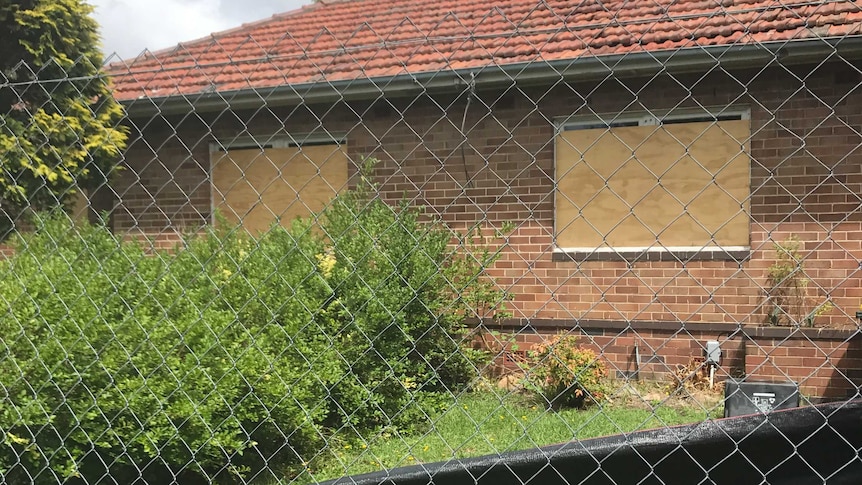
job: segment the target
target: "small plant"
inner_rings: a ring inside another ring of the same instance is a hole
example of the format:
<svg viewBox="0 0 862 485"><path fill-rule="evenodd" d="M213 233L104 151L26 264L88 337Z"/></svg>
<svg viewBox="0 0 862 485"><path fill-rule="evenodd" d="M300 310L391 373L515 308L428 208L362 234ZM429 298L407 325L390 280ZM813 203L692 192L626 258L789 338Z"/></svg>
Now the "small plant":
<svg viewBox="0 0 862 485"><path fill-rule="evenodd" d="M706 365L703 358L691 358L687 365L678 364L673 372L668 373L668 381L665 387L667 394L672 396L678 394L682 397L691 397L696 391L722 394L724 389L724 382L711 383L709 375L709 366Z"/></svg>
<svg viewBox="0 0 862 485"><path fill-rule="evenodd" d="M774 248L776 255L776 261L767 269L768 300L770 309L766 319L772 325L801 325L813 327L818 317L831 311L833 306L828 300L820 301L809 296L809 285L810 281L806 276L803 257L800 253L802 244L797 236L792 235L783 242L774 242Z"/></svg>
<svg viewBox="0 0 862 485"><path fill-rule="evenodd" d="M442 274L445 282L443 311L459 317L463 323L460 332L463 341L475 343L465 348L464 352L475 357L471 359L477 362L490 362L490 368L484 369L494 376L505 371L504 366L496 365L500 359L515 361L517 348L512 335L488 328L488 324L495 324L512 315L505 304L513 299L513 295L501 287L495 278L486 271L501 257L504 244L492 244L505 237L506 233L511 232L513 228L511 223L504 223L501 230L495 230L493 236L486 236L478 226L464 234L456 233L457 243L449 253Z"/></svg>
<svg viewBox="0 0 862 485"><path fill-rule="evenodd" d="M555 409L569 407L581 408L593 403L598 403L606 397L608 369L593 350L580 347L577 342L577 336L566 334L559 334L546 343L538 346L528 352L527 387L540 395Z"/></svg>
<svg viewBox="0 0 862 485"><path fill-rule="evenodd" d="M487 270L502 256L503 244L492 244L493 240L501 239L512 230L512 223L505 223L502 229L495 231L494 236L485 236L480 228L476 227L464 234L456 233L458 245L450 254L442 273L447 283L447 291L451 305L446 311L452 311L466 318L477 318L483 321L487 319L494 321L513 316L506 306L506 302L512 300L513 295L500 287L496 280L488 275Z"/></svg>

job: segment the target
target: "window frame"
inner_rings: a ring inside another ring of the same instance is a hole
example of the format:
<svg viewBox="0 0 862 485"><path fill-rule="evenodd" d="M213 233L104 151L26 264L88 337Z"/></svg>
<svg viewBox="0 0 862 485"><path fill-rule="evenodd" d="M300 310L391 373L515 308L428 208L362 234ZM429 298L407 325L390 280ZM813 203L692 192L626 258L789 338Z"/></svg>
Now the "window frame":
<svg viewBox="0 0 862 485"><path fill-rule="evenodd" d="M249 149L258 148L262 150L269 148L283 148L332 144L347 145L347 133L328 133L324 134L314 133L304 133L295 135L283 134L274 134L254 136L250 135L231 137L223 141L217 138L209 143L209 153L224 152L234 149Z"/></svg>
<svg viewBox="0 0 862 485"><path fill-rule="evenodd" d="M659 126L663 124L673 124L710 121L750 120L751 112L749 106L716 106L714 107L678 108L667 110L636 111L625 113L596 113L571 115L554 119L553 157L554 165L554 189L555 201L558 190L556 172L558 163L557 154L557 139L563 132L577 130L639 126ZM750 258L751 246L721 246L717 245L683 246L560 247L557 242L557 210L555 202L553 222L553 238L552 261L592 261L683 261L700 260L741 262Z"/></svg>

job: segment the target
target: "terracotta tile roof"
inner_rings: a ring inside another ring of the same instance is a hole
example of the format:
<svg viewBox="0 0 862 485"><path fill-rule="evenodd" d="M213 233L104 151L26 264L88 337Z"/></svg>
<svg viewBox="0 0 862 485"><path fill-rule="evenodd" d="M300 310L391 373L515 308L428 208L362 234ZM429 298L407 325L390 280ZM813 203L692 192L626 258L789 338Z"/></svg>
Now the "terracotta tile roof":
<svg viewBox="0 0 862 485"><path fill-rule="evenodd" d="M697 47L853 35L862 33L862 0L825 0L804 2L769 0L349 0L336 3L322 2L128 61L108 66L115 82L115 94L119 100L193 94L215 91L224 92L314 82L348 80L541 61Z"/></svg>

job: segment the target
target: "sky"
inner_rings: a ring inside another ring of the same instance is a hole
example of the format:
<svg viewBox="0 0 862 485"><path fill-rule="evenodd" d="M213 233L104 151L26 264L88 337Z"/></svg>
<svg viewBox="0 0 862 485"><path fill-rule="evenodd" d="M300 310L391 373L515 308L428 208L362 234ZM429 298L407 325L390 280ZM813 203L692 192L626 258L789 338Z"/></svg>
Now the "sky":
<svg viewBox="0 0 862 485"><path fill-rule="evenodd" d="M180 42L194 40L218 31L234 28L246 22L264 19L274 14L293 10L311 2L311 0L87 0L95 8L94 16L100 26L103 52L109 61L134 58L146 49L153 51L174 46Z"/></svg>

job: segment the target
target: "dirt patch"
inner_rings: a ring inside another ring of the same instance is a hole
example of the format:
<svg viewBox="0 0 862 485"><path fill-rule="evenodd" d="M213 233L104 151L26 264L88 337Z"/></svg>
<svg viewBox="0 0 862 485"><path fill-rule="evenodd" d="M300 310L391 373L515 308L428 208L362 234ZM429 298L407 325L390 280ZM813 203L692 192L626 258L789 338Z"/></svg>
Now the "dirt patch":
<svg viewBox="0 0 862 485"><path fill-rule="evenodd" d="M721 408L723 401L723 385L716 385L713 389L682 388L669 392L666 384L659 382L648 382L631 381L622 383L619 387L609 398L611 404L621 406L652 410L658 407L690 408L695 407L709 410Z"/></svg>

